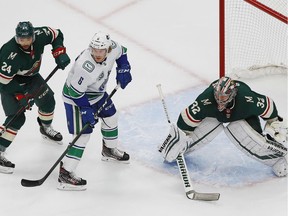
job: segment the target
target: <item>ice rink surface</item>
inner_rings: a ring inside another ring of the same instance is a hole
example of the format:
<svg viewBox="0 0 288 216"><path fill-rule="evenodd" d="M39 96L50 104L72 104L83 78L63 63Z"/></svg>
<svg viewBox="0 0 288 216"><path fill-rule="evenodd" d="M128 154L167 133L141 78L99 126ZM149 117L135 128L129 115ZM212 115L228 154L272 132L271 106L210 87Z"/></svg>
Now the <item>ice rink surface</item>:
<svg viewBox="0 0 288 216"><path fill-rule="evenodd" d="M128 48L128 57L132 67L133 80L125 90L118 90L113 99L119 111L119 130L120 146L131 154L131 163L127 165L101 162L101 138L98 124L77 170L77 174L88 181L87 190L82 192L65 192L57 190L58 167L41 187L25 188L20 185L21 178L38 179L45 174L62 153L71 139L67 131L63 104L61 97L61 91L71 64L63 71L59 70L49 82L54 91L57 104L55 112L54 128L61 131L64 136L64 145L61 146L46 142L41 138L36 120L37 108L27 113L27 121L7 151L7 157L16 164L15 172L11 175L0 174L0 197L1 215L45 216L108 215L121 215L134 216L159 215L170 216L178 214L209 216L213 215L230 216L272 216L287 216L287 178L278 178L273 175L271 169L247 157L237 150L224 134L220 134L215 140L198 151L186 156L189 171L196 190L200 192L221 192L220 200L216 202L189 201L185 196L183 187L176 164L164 164L156 148L165 138L169 129L156 86L161 82L171 119L175 122L180 111L195 100L198 94L206 88L208 84L218 78L218 2L210 0L203 1L173 0L84 0L8 1L0 0L2 27L0 38L1 45L8 41L15 33L17 22L29 20L36 26L48 26L61 29L64 34L67 51L71 59L75 59L80 52L87 47L94 33L99 30L109 32L112 38ZM273 98L281 115L287 117L287 74L246 80L252 89ZM51 47L47 47L44 54L41 73L45 78L55 66L51 51ZM108 92L112 90L116 85L115 70L111 73ZM1 121L5 119L3 111L0 111Z"/></svg>

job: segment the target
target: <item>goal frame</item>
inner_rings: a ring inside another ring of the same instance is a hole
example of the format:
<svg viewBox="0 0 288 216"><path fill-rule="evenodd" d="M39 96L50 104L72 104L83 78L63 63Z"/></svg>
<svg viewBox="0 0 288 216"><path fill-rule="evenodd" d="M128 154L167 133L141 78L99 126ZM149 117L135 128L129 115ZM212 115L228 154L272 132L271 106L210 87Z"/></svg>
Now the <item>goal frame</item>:
<svg viewBox="0 0 288 216"><path fill-rule="evenodd" d="M225 76L226 72L225 63L225 13L225 0L219 0L219 77ZM287 24L288 24L288 17L287 17L280 13L267 6L256 0L242 0L247 3L248 3L262 11Z"/></svg>

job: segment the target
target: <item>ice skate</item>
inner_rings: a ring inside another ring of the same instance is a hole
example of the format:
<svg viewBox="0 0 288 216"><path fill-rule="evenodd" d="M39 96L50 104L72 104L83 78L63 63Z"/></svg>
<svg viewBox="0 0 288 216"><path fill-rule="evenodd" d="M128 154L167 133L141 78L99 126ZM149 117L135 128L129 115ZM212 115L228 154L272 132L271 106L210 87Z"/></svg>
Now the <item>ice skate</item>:
<svg viewBox="0 0 288 216"><path fill-rule="evenodd" d="M129 163L130 161L130 157L127 153L116 148L109 148L105 146L104 142L103 140L102 151L102 161L108 161L124 163Z"/></svg>
<svg viewBox="0 0 288 216"><path fill-rule="evenodd" d="M0 151L0 171L1 173L12 174L14 170L15 166L15 164L14 164L7 159L6 158L4 155L5 155L5 152Z"/></svg>
<svg viewBox="0 0 288 216"><path fill-rule="evenodd" d="M62 141L63 137L62 137L61 133L53 129L53 127L51 125L47 126L43 125L41 121L38 116L37 120L40 127L40 133L41 133L43 138L46 140L55 142L61 145L63 144Z"/></svg>
<svg viewBox="0 0 288 216"><path fill-rule="evenodd" d="M58 179L58 183L59 183L57 188L60 190L68 190L79 191L86 190L86 187L87 181L81 178L76 176L75 173L71 172L68 171L63 168L63 162L61 162L60 167L60 171Z"/></svg>

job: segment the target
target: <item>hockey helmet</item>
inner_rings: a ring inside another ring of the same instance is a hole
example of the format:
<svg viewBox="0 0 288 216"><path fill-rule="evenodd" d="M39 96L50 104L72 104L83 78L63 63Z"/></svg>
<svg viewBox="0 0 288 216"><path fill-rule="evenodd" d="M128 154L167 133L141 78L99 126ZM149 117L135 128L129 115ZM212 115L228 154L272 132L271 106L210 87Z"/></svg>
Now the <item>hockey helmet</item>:
<svg viewBox="0 0 288 216"><path fill-rule="evenodd" d="M28 21L23 21L25 22L19 22L15 30L16 32L16 39L19 38L27 38L32 37L34 42L35 37L34 30L32 23Z"/></svg>
<svg viewBox="0 0 288 216"><path fill-rule="evenodd" d="M235 97L237 93L236 83L231 78L227 77L223 76L225 77L222 77L215 83L214 88L214 96L216 101L218 105L218 109L219 111L223 111L227 106Z"/></svg>
<svg viewBox="0 0 288 216"><path fill-rule="evenodd" d="M98 49L106 49L108 54L111 50L112 41L111 40L109 34L101 32L97 32L93 37L91 40L90 45L91 48Z"/></svg>

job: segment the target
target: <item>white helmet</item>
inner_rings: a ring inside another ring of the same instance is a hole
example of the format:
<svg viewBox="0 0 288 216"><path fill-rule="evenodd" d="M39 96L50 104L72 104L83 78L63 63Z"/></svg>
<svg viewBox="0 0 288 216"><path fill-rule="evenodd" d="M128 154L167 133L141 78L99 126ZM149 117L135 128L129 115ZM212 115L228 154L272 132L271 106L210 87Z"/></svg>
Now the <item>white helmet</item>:
<svg viewBox="0 0 288 216"><path fill-rule="evenodd" d="M97 49L106 49L108 54L109 50L110 51L112 43L110 38L109 34L101 32L97 32L93 37L90 43L90 47Z"/></svg>

